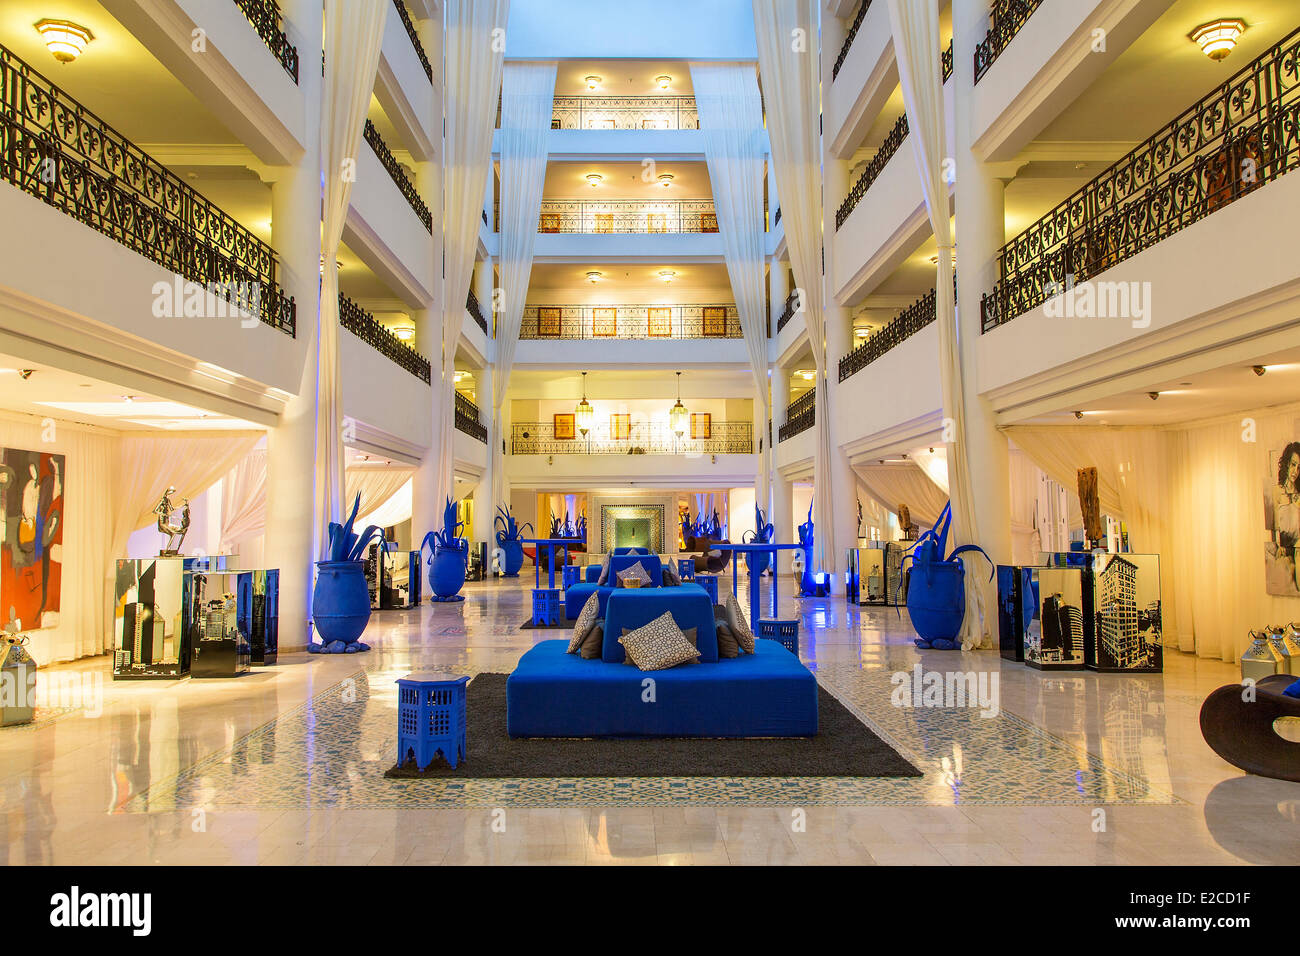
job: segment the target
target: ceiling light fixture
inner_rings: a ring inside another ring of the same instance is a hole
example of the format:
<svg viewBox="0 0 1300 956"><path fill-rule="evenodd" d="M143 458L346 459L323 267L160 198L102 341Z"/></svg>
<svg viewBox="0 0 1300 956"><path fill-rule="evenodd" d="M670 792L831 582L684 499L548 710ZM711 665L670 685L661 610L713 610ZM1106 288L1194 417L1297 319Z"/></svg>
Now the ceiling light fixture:
<svg viewBox="0 0 1300 956"><path fill-rule="evenodd" d="M1149 398L1153 401L1157 400L1160 396L1160 391L1151 391L1147 393Z"/></svg>
<svg viewBox="0 0 1300 956"><path fill-rule="evenodd" d="M415 337L416 331L414 324L400 324L393 327L393 334L401 341L405 342L410 341Z"/></svg>
<svg viewBox="0 0 1300 956"><path fill-rule="evenodd" d="M1198 26L1189 34L1189 38L1197 43L1203 53L1214 61L1219 61L1227 57L1235 47L1239 36L1244 32L1246 25L1243 20L1235 18L1227 18L1213 21Z"/></svg>
<svg viewBox="0 0 1300 956"><path fill-rule="evenodd" d="M598 173L588 173L585 178L588 184L593 188L595 188L603 182L603 176Z"/></svg>
<svg viewBox="0 0 1300 956"><path fill-rule="evenodd" d="M594 284L597 283L602 276L601 272L595 270L586 272L586 277L590 283Z"/></svg>
<svg viewBox="0 0 1300 956"><path fill-rule="evenodd" d="M1266 366L1262 365L1252 365L1252 371L1258 376L1263 376L1267 370Z"/></svg>
<svg viewBox="0 0 1300 956"><path fill-rule="evenodd" d="M854 338L865 338L869 336L870 332L870 328L860 327L854 327Z"/></svg>
<svg viewBox="0 0 1300 956"><path fill-rule="evenodd" d="M671 270L661 270L658 274L659 278L663 280L666 284L672 282L676 275L675 271Z"/></svg>
<svg viewBox="0 0 1300 956"><path fill-rule="evenodd" d="M47 47L56 60L66 65L76 59L84 50L86 46L94 37L91 31L85 27L67 20L43 19L34 25L42 37Z"/></svg>
<svg viewBox="0 0 1300 956"><path fill-rule="evenodd" d="M676 371L677 381L677 399L675 404L670 410L670 427L680 440L686 430L689 414L687 408L682 404L680 396L680 377L682 373Z"/></svg>
<svg viewBox="0 0 1300 956"><path fill-rule="evenodd" d="M672 79L668 74L663 74L655 77L654 82L661 90L665 90L669 89Z"/></svg>
<svg viewBox="0 0 1300 956"><path fill-rule="evenodd" d="M593 91L597 89L601 82L602 78L598 75L592 75L584 76L584 82L589 90Z"/></svg>
<svg viewBox="0 0 1300 956"><path fill-rule="evenodd" d="M20 369L19 372L20 378L25 381L31 377L35 370L33 369Z"/></svg>
<svg viewBox="0 0 1300 956"><path fill-rule="evenodd" d="M593 408L587 400L585 392L585 383L587 372L582 371L582 399L575 409L575 422L578 429L585 438L592 425L593 415Z"/></svg>
<svg viewBox="0 0 1300 956"><path fill-rule="evenodd" d="M1084 412L1079 410L1073 411L1073 414L1076 419L1083 419Z"/></svg>
<svg viewBox="0 0 1300 956"><path fill-rule="evenodd" d="M657 180L660 186L667 188L671 186L674 180L673 174L669 173L663 173L658 176Z"/></svg>

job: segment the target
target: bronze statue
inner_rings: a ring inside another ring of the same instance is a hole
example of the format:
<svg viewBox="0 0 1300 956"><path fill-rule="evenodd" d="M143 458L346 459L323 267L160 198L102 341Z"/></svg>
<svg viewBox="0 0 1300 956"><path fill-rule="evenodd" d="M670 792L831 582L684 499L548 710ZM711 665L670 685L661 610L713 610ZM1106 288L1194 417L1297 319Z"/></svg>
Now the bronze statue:
<svg viewBox="0 0 1300 956"><path fill-rule="evenodd" d="M153 509L153 513L157 515L157 528L160 533L167 535L166 545L160 552L160 556L175 556L180 554L180 549L190 523L189 499L183 497L179 523L174 523L175 513L170 496L175 494L176 488L169 486Z"/></svg>

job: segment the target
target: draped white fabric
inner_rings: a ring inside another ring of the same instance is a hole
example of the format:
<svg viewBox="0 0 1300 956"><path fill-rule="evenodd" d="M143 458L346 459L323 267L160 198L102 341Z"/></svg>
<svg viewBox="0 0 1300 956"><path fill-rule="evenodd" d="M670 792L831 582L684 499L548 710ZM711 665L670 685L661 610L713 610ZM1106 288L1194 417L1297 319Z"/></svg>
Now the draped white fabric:
<svg viewBox="0 0 1300 956"><path fill-rule="evenodd" d="M505 396L514 359L530 277L546 172L557 63L551 61L510 63L503 69L500 150L501 203L499 267L503 293L498 319L495 360L492 371L490 424L487 444L493 502L505 502L504 474L505 465L502 447Z"/></svg>
<svg viewBox="0 0 1300 956"><path fill-rule="evenodd" d="M349 468L346 473L347 502L349 513L353 499L360 493L360 503L357 522L358 527L364 528L366 524L380 524L372 518L362 523L362 516L368 516L386 504L405 486L409 486L413 469L402 466L386 466L382 467L361 467ZM405 517L410 517L409 496L406 507L408 512ZM380 527L390 527L389 523Z"/></svg>
<svg viewBox="0 0 1300 956"><path fill-rule="evenodd" d="M1038 500L1039 480L1043 472L1023 451L1016 449L1009 452L1012 552L1012 562L1021 565L1037 564L1037 555L1042 550L1040 537L1035 524Z"/></svg>
<svg viewBox="0 0 1300 956"><path fill-rule="evenodd" d="M705 154L727 270L761 406L761 415L757 418L760 434L771 415L771 400L767 371L767 325L765 283L765 226L762 204L765 151L762 112L756 73L752 63L691 63L690 67ZM771 443L763 439L755 497L763 505L770 500Z"/></svg>
<svg viewBox="0 0 1300 956"><path fill-rule="evenodd" d="M391 5L387 0L350 0L346 3L328 3L324 15L324 51L327 68L323 81L320 130L325 193L323 207L321 296L319 311L315 493L317 550L324 558L329 523L341 519L344 480L342 383L339 364L338 257L359 150L363 147L362 132L374 85L386 19Z"/></svg>
<svg viewBox="0 0 1300 956"><path fill-rule="evenodd" d="M967 452L968 442L963 393L963 376L953 288L952 237L947 188L942 168L949 155L946 139L940 56L938 0L888 0L894 45L909 128L908 140L914 155L937 248L936 315L940 347L939 365L945 418L951 420L956 440L948 445L948 475L953 518L950 545L979 543L977 513ZM991 644L983 583L987 577L987 564L975 554L962 557L965 567L966 612L961 635L963 650L982 647Z"/></svg>
<svg viewBox="0 0 1300 956"><path fill-rule="evenodd" d="M923 530L934 524L948 499L947 494L915 463L907 461L853 466L865 490L887 511L897 513L900 504L907 504L914 522Z"/></svg>
<svg viewBox="0 0 1300 956"><path fill-rule="evenodd" d="M220 551L224 553L237 541L262 533L265 527L268 466L268 452L264 449L254 449L223 476L221 491L221 510Z"/></svg>
<svg viewBox="0 0 1300 956"><path fill-rule="evenodd" d="M820 134L820 65L811 51L817 37L818 19L816 0L753 0L755 29L777 193L781 198L787 248L799 293L798 305L806 324L816 367L814 483L815 565L833 573L840 548L835 541L833 516L836 506L847 507L849 489L837 489L842 498L837 502L832 487L831 464L832 444L828 398L828 363L824 308L822 256L822 180ZM803 31L804 44L795 43L796 31Z"/></svg>
<svg viewBox="0 0 1300 956"><path fill-rule="evenodd" d="M439 463L435 513L441 510L442 503L455 495L454 417L455 361L472 276L492 147L498 94L500 90L509 0L445 0L444 193L444 291L440 358L434 362L442 379L435 389L435 430L431 452Z"/></svg>
<svg viewBox="0 0 1300 956"><path fill-rule="evenodd" d="M413 499L413 481L409 478L389 497L376 508L368 513L359 516L357 526L363 528L372 524L382 528L394 527L411 518ZM418 536L419 532L412 528L412 536ZM420 540L413 540L412 545L419 546Z"/></svg>

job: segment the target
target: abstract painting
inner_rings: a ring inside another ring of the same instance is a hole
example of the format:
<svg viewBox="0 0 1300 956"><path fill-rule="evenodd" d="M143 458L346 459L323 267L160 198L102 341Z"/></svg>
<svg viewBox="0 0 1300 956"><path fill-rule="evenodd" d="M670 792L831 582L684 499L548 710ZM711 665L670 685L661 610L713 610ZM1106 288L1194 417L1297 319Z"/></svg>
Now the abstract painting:
<svg viewBox="0 0 1300 956"><path fill-rule="evenodd" d="M61 606L61 575L63 559L65 456L17 449L2 448L0 452L0 622L0 630L18 633L57 625Z"/></svg>

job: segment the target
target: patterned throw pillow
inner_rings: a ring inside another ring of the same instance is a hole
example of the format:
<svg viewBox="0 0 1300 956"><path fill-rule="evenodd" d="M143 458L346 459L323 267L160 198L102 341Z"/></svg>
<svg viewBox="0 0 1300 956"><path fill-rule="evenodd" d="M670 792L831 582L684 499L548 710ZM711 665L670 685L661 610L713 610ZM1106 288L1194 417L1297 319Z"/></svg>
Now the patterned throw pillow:
<svg viewBox="0 0 1300 956"><path fill-rule="evenodd" d="M580 647L580 655L582 659L587 660L601 658L603 650L604 622L602 618L594 623Z"/></svg>
<svg viewBox="0 0 1300 956"><path fill-rule="evenodd" d="M740 606L734 594L728 594L725 603L728 627L741 649L748 653L755 653L755 638Z"/></svg>
<svg viewBox="0 0 1300 956"><path fill-rule="evenodd" d="M592 593L583 607L575 624L567 650L570 654L579 652L589 632L595 623L599 613L599 599L597 593Z"/></svg>
<svg viewBox="0 0 1300 956"><path fill-rule="evenodd" d="M643 587L651 583L652 579L646 571L642 563L639 561L632 566L624 570L617 573L617 578L620 586L627 587L627 582L631 580L635 580L639 581L639 585L633 585Z"/></svg>
<svg viewBox="0 0 1300 956"><path fill-rule="evenodd" d="M698 659L699 653L676 624L670 611L647 624L630 632L625 632L620 642L637 667L643 671L668 669L682 663Z"/></svg>
<svg viewBox="0 0 1300 956"><path fill-rule="evenodd" d="M611 555L606 554L602 561L600 574L597 581L598 586L602 586L607 584L609 576Z"/></svg>

